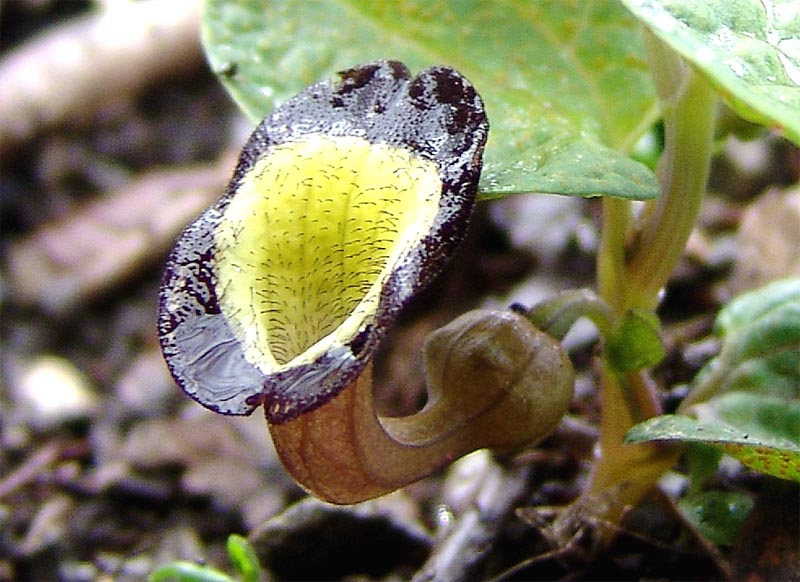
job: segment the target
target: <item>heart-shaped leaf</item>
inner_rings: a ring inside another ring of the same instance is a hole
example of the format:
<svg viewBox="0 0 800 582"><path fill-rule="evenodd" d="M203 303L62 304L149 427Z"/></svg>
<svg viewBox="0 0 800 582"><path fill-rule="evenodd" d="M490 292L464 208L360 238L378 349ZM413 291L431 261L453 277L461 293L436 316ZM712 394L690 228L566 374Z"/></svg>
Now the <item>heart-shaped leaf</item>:
<svg viewBox="0 0 800 582"><path fill-rule="evenodd" d="M700 421L721 422L745 431L750 436L766 440L777 439L789 441L800 447L800 399L787 399L738 391L733 391L696 406L691 409Z"/></svg>
<svg viewBox="0 0 800 582"><path fill-rule="evenodd" d="M655 34L703 72L738 113L748 120L782 129L787 137L800 144L800 4L795 0L623 0L624 4Z"/></svg>
<svg viewBox="0 0 800 582"><path fill-rule="evenodd" d="M632 199L654 198L660 190L652 172L626 155L658 114L637 22L616 0L590 2L554 0L531 2L516 0L499 4L466 1L442 2L415 0L376 3L369 0L271 0L208 0L203 21L203 37L209 61L235 99L254 122L262 118L278 104L316 80L361 63L381 59L400 59L415 71L434 64L446 64L462 71L483 95L492 127L480 187L484 199L520 192L542 192L582 196L607 195Z"/></svg>

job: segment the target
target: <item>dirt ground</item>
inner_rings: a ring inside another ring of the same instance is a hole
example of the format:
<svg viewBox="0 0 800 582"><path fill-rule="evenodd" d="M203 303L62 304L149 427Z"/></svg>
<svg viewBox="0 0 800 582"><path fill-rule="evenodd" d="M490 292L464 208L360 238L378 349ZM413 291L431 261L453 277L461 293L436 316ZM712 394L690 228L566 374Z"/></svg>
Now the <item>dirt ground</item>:
<svg viewBox="0 0 800 582"><path fill-rule="evenodd" d="M156 566L179 558L227 567L223 546L229 533L249 535L264 563L266 580L445 580L614 579L623 580L798 579L798 488L725 464L717 479L720 488L752 492L759 500L743 532L730 548L705 544L679 517L673 502L682 482L675 476L628 516L611 548L592 552L593 523L576 512L576 536L567 547L553 547L542 532L543 507L562 507L578 495L590 465L598 406L593 335L580 329L569 345L580 376L570 418L541 445L508 459L475 452L439 474L382 499L352 507L334 507L307 498L280 467L261 415L243 419L216 415L195 404L175 386L161 358L155 331L156 294L166 254L179 230L222 192L250 128L204 64L196 40L187 39L178 63L153 58L141 81L114 86L114 74L89 75L74 97L67 80L88 66L78 61L66 77L51 76L41 83L53 111L30 99L19 114L0 103L0 191L2 239L0 243L0 580L142 580ZM661 307L668 358L653 372L663 387L667 409L674 409L688 382L719 347L709 333L716 312L731 296L786 274L800 273L800 151L775 134L765 133L750 143L733 140L719 147L707 204ZM528 195L479 206L466 245L446 273L403 314L378 360L377 402L383 410L398 414L418 409L424 399L419 348L427 333L474 306L534 302L557 290L592 285L598 228L599 202ZM61 34L83 34L70 20L86 13L85 3L26 1L5 3L0 12L0 87L29 83ZM4 66L27 48L28 68ZM41 55L30 49L38 37Z"/></svg>

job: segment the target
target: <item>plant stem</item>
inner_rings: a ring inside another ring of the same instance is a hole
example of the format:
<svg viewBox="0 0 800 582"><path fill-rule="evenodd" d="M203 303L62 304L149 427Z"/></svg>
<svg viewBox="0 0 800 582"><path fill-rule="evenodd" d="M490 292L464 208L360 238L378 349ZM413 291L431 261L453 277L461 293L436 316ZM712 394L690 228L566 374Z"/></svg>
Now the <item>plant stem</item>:
<svg viewBox="0 0 800 582"><path fill-rule="evenodd" d="M625 246L626 234L629 230L631 219L631 205L629 201L608 197L603 199L602 211L603 215L603 226L598 255L598 286L600 295L611 307L616 317L624 313L626 307L625 268Z"/></svg>
<svg viewBox="0 0 800 582"><path fill-rule="evenodd" d="M589 483L582 493L580 504L596 508L592 515L602 521L617 525L628 509L635 505L648 493L664 472L674 465L680 453L680 448L661 443L651 443L623 446L623 440L629 428L646 417L660 413L660 407L657 400L650 399L645 407L642 400L647 401L647 393L637 389L636 384L645 378L645 373L641 371L619 376L608 366L604 366L602 380L601 437ZM613 535L613 529L603 529L609 540Z"/></svg>
<svg viewBox="0 0 800 582"><path fill-rule="evenodd" d="M660 293L681 256L698 214L705 189L712 151L716 95L705 79L687 64L667 46L646 32L649 62L662 109L665 131L665 148L660 164L661 195L658 200L648 203L636 222L632 223L630 202L607 198L603 200L603 231L598 259L598 282L601 298L612 308L615 318L634 308L655 311ZM588 485L578 502L594 509L594 517L617 524L627 508L636 505L680 455L680 449L651 443L625 446L622 442L628 429L639 421L662 413L657 392L646 372L642 370L619 375L605 362L602 369L601 436L595 465Z"/></svg>
<svg viewBox="0 0 800 582"><path fill-rule="evenodd" d="M681 257L700 210L708 176L713 145L714 125L717 101L715 92L703 76L683 63L678 55L651 35L647 35L647 45L655 83L661 99L665 133L665 148L660 164L660 178L662 193L658 200L649 203L635 232L633 246L629 249L625 272L628 291L627 306L655 309L660 293ZM682 71L681 83L675 84L676 71Z"/></svg>

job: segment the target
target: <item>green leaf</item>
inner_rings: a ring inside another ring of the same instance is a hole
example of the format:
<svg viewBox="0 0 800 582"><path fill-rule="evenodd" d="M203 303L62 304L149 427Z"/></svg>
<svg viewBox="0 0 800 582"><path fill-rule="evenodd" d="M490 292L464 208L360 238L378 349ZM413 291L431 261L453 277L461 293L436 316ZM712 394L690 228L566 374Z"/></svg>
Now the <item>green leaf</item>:
<svg viewBox="0 0 800 582"><path fill-rule="evenodd" d="M317 80L357 64L378 59L401 59L415 72L433 64L447 64L462 71L483 95L492 126L481 182L482 197L489 198L524 192L540 192L584 196L608 195L635 200L658 196L658 183L651 171L626 155L658 115L638 25L616 0L600 0L592 2L553 0L535 2L511 0L499 5L469 0L373 2L369 0L271 0L207 0L203 21L203 38L209 61L235 99L253 121L258 121L278 104Z"/></svg>
<svg viewBox="0 0 800 582"><path fill-rule="evenodd" d="M728 303L718 316L714 331L723 336L746 333L757 321L766 318L778 319L788 316L792 328L800 324L800 319L797 319L800 308L800 277L794 277L773 282L763 287L740 296ZM771 320L765 319L768 325L772 325Z"/></svg>
<svg viewBox="0 0 800 582"><path fill-rule="evenodd" d="M744 493L724 491L708 491L686 496L679 501L678 505L683 516L704 536L716 544L728 546L732 545L754 504L752 497Z"/></svg>
<svg viewBox="0 0 800 582"><path fill-rule="evenodd" d="M245 538L236 534L232 534L228 537L227 544L227 551L232 563L237 571L241 576L243 582L257 582L260 578L260 564L255 551Z"/></svg>
<svg viewBox="0 0 800 582"><path fill-rule="evenodd" d="M674 440L703 443L716 446L754 470L782 478L800 481L800 278L788 278L733 299L720 313L715 324L715 331L723 338L721 353L704 367L680 411L697 417L670 415L653 418L632 428L626 438L627 443L651 440Z"/></svg>
<svg viewBox="0 0 800 582"><path fill-rule="evenodd" d="M791 278L776 282L731 301L719 314L714 330L724 339L719 356L708 363L697 377L692 393L696 390L706 398L725 391L742 390L787 398L800 398L800 278ZM697 401L701 397L694 397L691 401Z"/></svg>
<svg viewBox="0 0 800 582"><path fill-rule="evenodd" d="M774 438L785 439L800 447L800 399L791 399L734 391L692 408L700 420L720 420L753 436L766 439Z"/></svg>
<svg viewBox="0 0 800 582"><path fill-rule="evenodd" d="M800 481L800 446L788 440L777 437L768 438L753 435L723 423L710 421L704 422L682 415L664 415L649 419L631 428L625 438L625 443L637 443L651 441L672 441L705 443L719 447L727 454L734 457L747 467L762 473L789 480Z"/></svg>
<svg viewBox="0 0 800 582"><path fill-rule="evenodd" d="M629 310L617 323L608 340L606 351L607 358L613 368L619 372L627 372L653 366L662 360L665 354L659 334L660 327L658 318L654 313L641 310Z"/></svg>
<svg viewBox="0 0 800 582"><path fill-rule="evenodd" d="M789 139L800 144L800 6L796 0L623 0L624 4L656 35L705 74L731 106L746 119L783 130Z"/></svg>
<svg viewBox="0 0 800 582"><path fill-rule="evenodd" d="M170 564L160 567L152 573L149 578L149 582L235 582L235 580L226 574L213 568L196 564L191 562L181 561L177 561Z"/></svg>

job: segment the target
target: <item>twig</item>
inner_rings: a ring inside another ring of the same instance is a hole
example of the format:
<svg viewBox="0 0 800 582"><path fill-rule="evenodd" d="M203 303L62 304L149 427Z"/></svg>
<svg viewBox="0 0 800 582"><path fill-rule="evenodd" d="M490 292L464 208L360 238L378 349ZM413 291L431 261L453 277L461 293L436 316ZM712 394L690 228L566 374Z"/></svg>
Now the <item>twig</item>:
<svg viewBox="0 0 800 582"><path fill-rule="evenodd" d="M7 497L24 486L42 473L50 469L60 458L62 451L62 445L56 442L49 442L32 454L18 467L0 481L0 499Z"/></svg>
<svg viewBox="0 0 800 582"><path fill-rule="evenodd" d="M167 170L153 171L138 178L120 190L100 199L58 222L45 225L28 237L12 243L9 255L9 280L16 299L24 304L35 304L52 314L61 314L110 289L142 266L165 255L180 230L222 193L234 163L226 154L214 166L198 165Z"/></svg>
<svg viewBox="0 0 800 582"><path fill-rule="evenodd" d="M55 27L16 48L0 62L0 123L0 153L43 130L70 119L86 118L104 103L141 89L156 80L198 65L202 62L199 34L199 2L195 0L148 0L141 2L114 2L102 11Z"/></svg>
<svg viewBox="0 0 800 582"><path fill-rule="evenodd" d="M471 506L452 524L446 537L438 543L428 560L413 578L413 582L457 582L475 579L480 574L479 569L495 543L497 534L516 503L524 492L527 484L527 466L507 470L492 461L487 464L483 475L475 477L482 480Z"/></svg>

